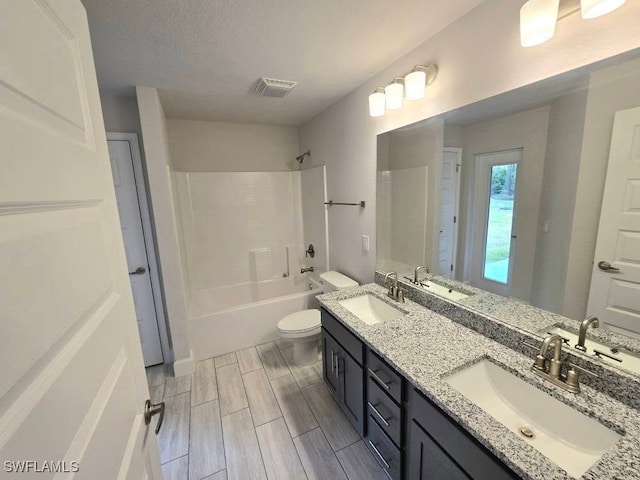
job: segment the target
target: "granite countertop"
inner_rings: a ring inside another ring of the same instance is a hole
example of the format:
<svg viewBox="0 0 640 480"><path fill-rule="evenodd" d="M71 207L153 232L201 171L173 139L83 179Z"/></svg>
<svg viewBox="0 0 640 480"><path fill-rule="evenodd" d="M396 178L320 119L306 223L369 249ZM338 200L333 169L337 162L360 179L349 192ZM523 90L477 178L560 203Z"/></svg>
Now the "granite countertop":
<svg viewBox="0 0 640 480"><path fill-rule="evenodd" d="M485 358L489 358L529 383L623 435L613 448L602 456L599 462L583 475L582 479L640 479L640 412L588 386L582 386L581 394L571 394L538 377L530 371L534 356L527 357L426 308L409 300L400 305L386 298L386 290L375 283L336 292L317 297L323 306L341 320L344 325L390 363L416 387L507 465L525 479L570 479L569 475L527 443L446 383L443 378L454 372ZM409 313L397 319L368 326L340 305L337 301L358 296L368 292Z"/></svg>

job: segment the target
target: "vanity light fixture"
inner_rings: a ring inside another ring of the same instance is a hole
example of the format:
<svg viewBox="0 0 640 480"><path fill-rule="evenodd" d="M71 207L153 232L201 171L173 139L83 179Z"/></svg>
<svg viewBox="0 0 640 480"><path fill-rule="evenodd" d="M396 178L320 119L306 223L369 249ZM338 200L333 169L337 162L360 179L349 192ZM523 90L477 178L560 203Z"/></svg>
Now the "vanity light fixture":
<svg viewBox="0 0 640 480"><path fill-rule="evenodd" d="M383 87L378 87L369 97L369 109L371 117L379 117L384 115L385 111L385 95Z"/></svg>
<svg viewBox="0 0 640 480"><path fill-rule="evenodd" d="M583 19L590 19L605 15L613 11L621 6L625 3L625 0L581 0L581 15Z"/></svg>
<svg viewBox="0 0 640 480"><path fill-rule="evenodd" d="M400 77L396 77L392 83L388 85L384 88L385 93L386 109L389 110L394 110L399 109L402 107L404 91L404 86L403 84L404 80Z"/></svg>
<svg viewBox="0 0 640 480"><path fill-rule="evenodd" d="M422 65L418 65L414 67L413 71L408 74L404 77L405 94L408 101L413 101L423 99L425 95L425 88L433 82L437 74L437 67L434 63L426 66Z"/></svg>
<svg viewBox="0 0 640 480"><path fill-rule="evenodd" d="M522 7L520 11L520 27L521 45L524 47L529 47L541 44L554 36L558 16L559 4L559 0L528 0Z"/></svg>

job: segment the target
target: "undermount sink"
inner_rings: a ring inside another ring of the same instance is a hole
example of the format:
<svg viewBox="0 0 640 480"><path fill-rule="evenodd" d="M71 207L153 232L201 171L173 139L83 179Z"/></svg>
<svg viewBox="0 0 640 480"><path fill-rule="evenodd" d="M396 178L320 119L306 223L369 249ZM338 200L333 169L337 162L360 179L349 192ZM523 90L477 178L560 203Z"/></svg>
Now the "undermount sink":
<svg viewBox="0 0 640 480"><path fill-rule="evenodd" d="M469 295L455 290L451 288L443 286L437 283L430 281L420 283L427 290L449 300L456 301L463 299L468 297Z"/></svg>
<svg viewBox="0 0 640 480"><path fill-rule="evenodd" d="M373 295L369 294L359 296L337 302L365 323L371 325L397 318L405 314L404 311L397 309Z"/></svg>
<svg viewBox="0 0 640 480"><path fill-rule="evenodd" d="M627 370L635 373L640 374L640 357L618 348L612 348L612 346L596 341L590 339L586 339L584 345L586 349L585 353L589 355L598 355L603 361L610 364ZM569 346L574 347L578 342L578 335L571 332L560 327L553 327L544 333L550 334L557 334L569 341Z"/></svg>
<svg viewBox="0 0 640 480"><path fill-rule="evenodd" d="M601 458L619 439L620 435L569 406L557 400L492 362L485 359L447 377L445 381L479 407L527 442L550 460L562 468L572 477L579 478Z"/></svg>

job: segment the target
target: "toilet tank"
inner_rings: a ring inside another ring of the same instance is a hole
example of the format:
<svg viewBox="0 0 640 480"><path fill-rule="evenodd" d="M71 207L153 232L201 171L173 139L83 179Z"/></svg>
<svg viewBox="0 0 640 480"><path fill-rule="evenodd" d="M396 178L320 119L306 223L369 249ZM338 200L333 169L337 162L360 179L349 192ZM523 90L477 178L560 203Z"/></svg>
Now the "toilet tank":
<svg viewBox="0 0 640 480"><path fill-rule="evenodd" d="M324 293L327 293L352 287L360 285L356 281L338 272L334 271L331 271L320 274L320 278L322 279L323 283L323 289Z"/></svg>

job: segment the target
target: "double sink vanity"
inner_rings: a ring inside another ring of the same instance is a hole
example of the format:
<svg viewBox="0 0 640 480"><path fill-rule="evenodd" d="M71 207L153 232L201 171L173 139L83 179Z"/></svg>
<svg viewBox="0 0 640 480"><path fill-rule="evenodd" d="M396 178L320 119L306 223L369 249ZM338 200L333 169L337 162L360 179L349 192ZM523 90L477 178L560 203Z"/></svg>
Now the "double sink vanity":
<svg viewBox="0 0 640 480"><path fill-rule="evenodd" d="M426 281L414 283L410 278L396 280L396 290L376 271L376 283L319 296L322 309L322 329L324 381L389 478L440 479L624 479L640 478L640 381L632 374L611 366L607 357L593 354L593 349L611 351L604 337L595 347L590 330L586 353L573 348L576 322L557 315L459 283L430 275ZM518 321L502 322L499 315L506 312ZM629 353L629 366L637 358Z"/></svg>

